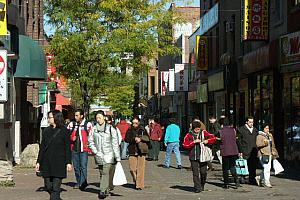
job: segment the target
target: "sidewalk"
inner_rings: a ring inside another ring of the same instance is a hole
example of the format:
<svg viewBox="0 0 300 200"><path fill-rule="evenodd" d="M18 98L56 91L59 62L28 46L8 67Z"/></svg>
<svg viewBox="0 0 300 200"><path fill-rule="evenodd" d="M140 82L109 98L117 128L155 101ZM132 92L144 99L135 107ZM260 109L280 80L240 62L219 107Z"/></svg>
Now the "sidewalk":
<svg viewBox="0 0 300 200"><path fill-rule="evenodd" d="M175 154L172 158L172 163L175 168L166 169L161 167L163 163L164 152L161 152L159 161L146 162L145 189L141 191L133 190L133 183L129 172L128 161L122 161L123 166L129 183L123 186L119 186L114 189L113 194L105 199L122 199L126 200L143 199L147 200L151 199L155 200L174 199L193 199L197 200L202 199L214 200L217 199L224 200L231 199L242 200L251 199L294 200L299 199L300 193L300 182L297 178L293 180L293 174L280 175L282 178L271 176L271 182L274 188L264 188L256 186L244 185L238 189L223 190L222 185L222 173L220 165L214 163L215 171L209 171L207 183L205 186L205 191L197 194L193 192L192 172L186 169L190 164L186 155L182 154L182 158L184 169L180 170L176 169ZM36 200L49 199L48 193L41 191L37 191L43 184L43 179L35 176L34 169L25 169L15 168L14 174L16 186L12 188L0 188L0 200ZM89 157L88 181L90 184L85 191L75 190L71 187L75 179L74 172L69 173L68 178L63 180L62 190L63 189L61 197L65 200L76 200L83 199L87 200L97 199L97 195L99 191L99 172L92 157Z"/></svg>

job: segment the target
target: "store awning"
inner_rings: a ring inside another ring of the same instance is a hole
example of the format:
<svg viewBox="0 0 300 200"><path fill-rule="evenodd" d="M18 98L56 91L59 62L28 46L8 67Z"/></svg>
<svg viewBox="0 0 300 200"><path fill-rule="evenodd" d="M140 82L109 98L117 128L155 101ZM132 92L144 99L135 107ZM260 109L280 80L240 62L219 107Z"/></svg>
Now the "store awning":
<svg viewBox="0 0 300 200"><path fill-rule="evenodd" d="M68 98L58 93L56 95L56 105L70 105L71 103L71 98Z"/></svg>
<svg viewBox="0 0 300 200"><path fill-rule="evenodd" d="M46 80L47 76L47 70L46 72L47 67L45 55L43 50L36 41L35 41L29 37L23 35L19 35L19 59L17 65L16 71L14 75L15 77L26 78L32 80Z"/></svg>

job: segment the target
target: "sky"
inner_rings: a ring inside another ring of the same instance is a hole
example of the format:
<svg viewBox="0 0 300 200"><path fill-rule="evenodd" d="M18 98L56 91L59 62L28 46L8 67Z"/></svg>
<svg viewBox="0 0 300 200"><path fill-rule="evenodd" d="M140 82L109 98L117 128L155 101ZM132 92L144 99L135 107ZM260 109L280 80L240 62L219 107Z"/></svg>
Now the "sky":
<svg viewBox="0 0 300 200"><path fill-rule="evenodd" d="M54 31L54 29L46 23L47 19L47 18L48 17L44 16L45 17L44 28L45 32L48 36L53 35ZM200 6L200 0L187 0L190 1L190 5L189 3L188 6ZM175 2L177 6L187 6L187 5L185 2L184 4L182 0L181 1L179 0L175 0L177 1L173 1Z"/></svg>

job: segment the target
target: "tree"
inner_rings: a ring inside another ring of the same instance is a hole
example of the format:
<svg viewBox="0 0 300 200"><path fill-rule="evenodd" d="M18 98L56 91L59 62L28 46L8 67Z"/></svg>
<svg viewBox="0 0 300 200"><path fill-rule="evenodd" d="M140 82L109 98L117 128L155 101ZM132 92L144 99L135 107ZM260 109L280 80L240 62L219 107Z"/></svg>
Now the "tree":
<svg viewBox="0 0 300 200"><path fill-rule="evenodd" d="M171 30L165 28L167 24L173 24L177 19L171 11L165 9L165 6L171 2L171 0L65 0L45 0L45 12L49 18L49 22L56 30L50 44L55 53L55 63L58 67L57 71L72 82L71 88L76 85L80 88L80 95L82 99L83 108L87 113L90 105L97 96L99 96L98 90L108 77L112 79L116 77L111 74L123 73L130 69L132 76L149 67L147 61L161 55L171 55L181 52L172 43L172 37Z"/></svg>

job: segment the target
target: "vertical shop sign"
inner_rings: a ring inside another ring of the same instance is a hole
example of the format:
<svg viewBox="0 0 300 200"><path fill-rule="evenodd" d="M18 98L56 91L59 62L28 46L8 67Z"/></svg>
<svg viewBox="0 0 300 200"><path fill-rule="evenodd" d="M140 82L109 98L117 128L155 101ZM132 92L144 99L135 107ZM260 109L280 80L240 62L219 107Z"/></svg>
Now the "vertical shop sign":
<svg viewBox="0 0 300 200"><path fill-rule="evenodd" d="M169 90L170 92L174 92L175 90L175 74L174 69L169 69Z"/></svg>
<svg viewBox="0 0 300 200"><path fill-rule="evenodd" d="M243 5L242 11L243 17L243 23L242 39L245 40L268 40L269 34L269 0L244 0Z"/></svg>
<svg viewBox="0 0 300 200"><path fill-rule="evenodd" d="M6 102L8 98L7 89L7 51L5 50L0 50L0 102Z"/></svg>
<svg viewBox="0 0 300 200"><path fill-rule="evenodd" d="M0 35L8 35L7 28L7 24L6 9L6 0L0 0Z"/></svg>
<svg viewBox="0 0 300 200"><path fill-rule="evenodd" d="M208 70L208 38L205 36L196 36L196 56L197 70L201 70L204 71Z"/></svg>
<svg viewBox="0 0 300 200"><path fill-rule="evenodd" d="M175 64L175 78L176 82L175 80L176 91L188 91L188 69L185 69L185 65L183 64Z"/></svg>
<svg viewBox="0 0 300 200"><path fill-rule="evenodd" d="M161 96L165 96L167 92L168 88L169 72L170 71L161 71Z"/></svg>

